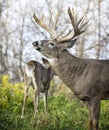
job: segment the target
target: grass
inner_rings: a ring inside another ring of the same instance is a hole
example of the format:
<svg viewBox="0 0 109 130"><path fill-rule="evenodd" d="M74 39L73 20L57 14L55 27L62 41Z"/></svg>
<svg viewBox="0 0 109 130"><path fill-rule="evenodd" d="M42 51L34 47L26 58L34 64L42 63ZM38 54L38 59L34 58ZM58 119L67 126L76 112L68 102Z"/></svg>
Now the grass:
<svg viewBox="0 0 109 130"><path fill-rule="evenodd" d="M34 117L33 108L32 102L29 103L26 111L24 119L22 119L20 118L21 114L21 106L18 105L18 107L13 113L13 109L0 109L0 130L86 130L88 126L87 123L88 116L88 112L87 107L81 107L79 102L76 99L72 100L71 100L67 98L63 95L59 95L61 96L53 97L49 97L48 102L48 114L46 115L43 111L43 101L41 101L39 109L39 112L36 117ZM109 104L107 101L103 101L102 104L101 114L100 119L100 126L101 130L108 130L109 128L109 114L108 107L109 109Z"/></svg>

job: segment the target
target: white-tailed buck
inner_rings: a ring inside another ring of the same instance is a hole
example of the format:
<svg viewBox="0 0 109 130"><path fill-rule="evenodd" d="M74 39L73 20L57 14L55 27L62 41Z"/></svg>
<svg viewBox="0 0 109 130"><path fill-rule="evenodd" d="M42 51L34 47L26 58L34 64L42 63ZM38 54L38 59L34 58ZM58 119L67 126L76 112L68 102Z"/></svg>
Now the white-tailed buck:
<svg viewBox="0 0 109 130"><path fill-rule="evenodd" d="M38 50L48 58L48 63L54 71L62 80L74 93L80 100L85 101L88 103L89 109L89 126L88 130L98 130L99 121L100 109L100 101L109 98L109 60L104 60L84 59L78 58L72 55L68 50L68 49L72 47L76 44L77 36L84 32L86 30L87 22L84 21L84 18L82 18L77 22L76 23L73 13L73 9L72 11L69 7L68 11L73 29L64 37L58 37L57 33L54 33L54 31L46 25L34 15L34 20L54 37L52 40L45 40L37 41L33 42L34 48Z"/></svg>
<svg viewBox="0 0 109 130"><path fill-rule="evenodd" d="M41 64L35 61L31 61L27 62L24 68L24 98L22 110L22 114L21 118L25 117L24 116L25 107L28 96L28 91L30 86L33 85L33 87L35 90L33 98L34 102L34 107L35 115L38 111L39 95L41 92L44 93L44 105L46 113L47 111L47 98L48 90L50 86L50 82L53 77L54 74L50 67L48 69L44 68Z"/></svg>

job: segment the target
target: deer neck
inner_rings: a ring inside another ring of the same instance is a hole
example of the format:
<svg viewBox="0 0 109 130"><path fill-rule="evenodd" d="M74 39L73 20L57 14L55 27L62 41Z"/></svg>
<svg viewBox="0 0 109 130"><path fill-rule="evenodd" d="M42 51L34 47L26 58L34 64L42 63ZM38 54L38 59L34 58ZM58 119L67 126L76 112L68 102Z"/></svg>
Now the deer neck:
<svg viewBox="0 0 109 130"><path fill-rule="evenodd" d="M62 52L57 59L54 59L50 61L50 64L52 68L54 71L70 89L73 89L73 86L75 86L75 84L78 78L79 79L81 77L84 72L84 69L85 71L87 65L85 61L83 63L82 59L80 59L72 55L66 50Z"/></svg>

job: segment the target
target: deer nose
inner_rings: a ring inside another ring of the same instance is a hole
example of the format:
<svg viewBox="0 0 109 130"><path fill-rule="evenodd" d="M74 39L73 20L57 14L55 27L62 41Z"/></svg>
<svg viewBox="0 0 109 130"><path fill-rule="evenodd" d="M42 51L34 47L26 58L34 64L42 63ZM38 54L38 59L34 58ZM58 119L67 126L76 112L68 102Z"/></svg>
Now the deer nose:
<svg viewBox="0 0 109 130"><path fill-rule="evenodd" d="M35 41L31 44L34 44L32 45L38 47L38 41Z"/></svg>
<svg viewBox="0 0 109 130"><path fill-rule="evenodd" d="M40 41L35 41L31 44L35 47L36 50L40 50L41 49L40 46Z"/></svg>

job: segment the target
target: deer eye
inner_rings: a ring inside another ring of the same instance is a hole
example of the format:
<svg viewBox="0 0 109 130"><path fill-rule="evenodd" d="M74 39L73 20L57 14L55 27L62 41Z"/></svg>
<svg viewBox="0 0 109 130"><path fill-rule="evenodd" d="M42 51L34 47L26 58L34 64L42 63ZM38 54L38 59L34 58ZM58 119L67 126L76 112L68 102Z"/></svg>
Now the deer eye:
<svg viewBox="0 0 109 130"><path fill-rule="evenodd" d="M51 47L51 49L55 47L55 44L52 42L51 41L48 45L50 49Z"/></svg>

